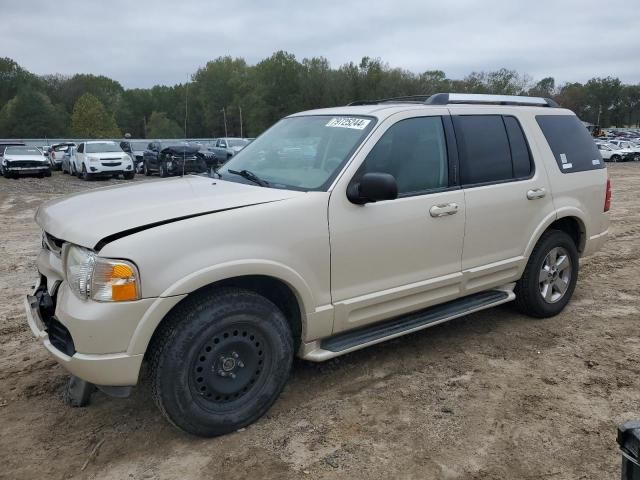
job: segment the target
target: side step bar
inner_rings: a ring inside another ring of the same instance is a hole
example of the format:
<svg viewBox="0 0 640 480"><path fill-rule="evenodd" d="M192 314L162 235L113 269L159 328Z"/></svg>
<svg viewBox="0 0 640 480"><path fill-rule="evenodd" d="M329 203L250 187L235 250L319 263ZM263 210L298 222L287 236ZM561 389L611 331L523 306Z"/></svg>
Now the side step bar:
<svg viewBox="0 0 640 480"><path fill-rule="evenodd" d="M406 334L433 326L468 314L508 302L516 298L512 290L491 290L474 294L407 315L376 323L370 326L352 330L315 342L317 347L308 349L303 358L313 361L322 361Z"/></svg>

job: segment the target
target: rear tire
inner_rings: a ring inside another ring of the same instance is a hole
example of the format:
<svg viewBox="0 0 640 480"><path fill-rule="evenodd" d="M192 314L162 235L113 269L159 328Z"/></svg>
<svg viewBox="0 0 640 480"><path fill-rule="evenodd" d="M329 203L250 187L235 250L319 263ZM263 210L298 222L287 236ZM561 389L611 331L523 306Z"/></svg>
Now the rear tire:
<svg viewBox="0 0 640 480"><path fill-rule="evenodd" d="M150 346L150 368L152 392L155 403L166 418L177 427L192 434L205 437L217 436L235 431L254 422L268 410L278 397L288 378L292 363L294 348L290 327L282 312L269 300L251 291L234 288L204 290L191 296L172 311L157 331Z"/></svg>
<svg viewBox="0 0 640 480"><path fill-rule="evenodd" d="M545 318L554 316L561 312L570 300L575 288L578 276L579 260L577 248L572 238L565 232L558 230L547 230L540 239L532 252L521 279L516 283L515 292L516 296L515 305L520 312L536 318Z"/></svg>
<svg viewBox="0 0 640 480"><path fill-rule="evenodd" d="M148 167L147 162L144 162L143 165L143 171L145 176L151 176L151 172Z"/></svg>
<svg viewBox="0 0 640 480"><path fill-rule="evenodd" d="M610 161L615 162L619 162L621 159L622 158L618 155L612 155L610 159Z"/></svg>
<svg viewBox="0 0 640 480"><path fill-rule="evenodd" d="M168 175L165 163L163 162L161 162L159 168L159 176L162 178L166 178Z"/></svg>

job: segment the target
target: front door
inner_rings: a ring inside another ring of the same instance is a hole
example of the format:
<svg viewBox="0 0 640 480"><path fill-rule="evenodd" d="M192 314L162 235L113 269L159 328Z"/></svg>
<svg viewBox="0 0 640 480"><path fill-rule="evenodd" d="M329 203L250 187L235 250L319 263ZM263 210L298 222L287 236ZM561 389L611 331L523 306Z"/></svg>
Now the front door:
<svg viewBox="0 0 640 480"><path fill-rule="evenodd" d="M447 139L445 133L446 111L434 110L434 116L413 117L411 112L389 118L374 134L367 144L374 145L360 153L331 194L329 209L329 222L331 249L331 291L335 311L334 332L351 329L423 308L456 297L461 289L461 262L465 217L464 195L450 176ZM390 173L397 179L398 199L360 205L351 204L346 195L348 185L366 172Z"/></svg>

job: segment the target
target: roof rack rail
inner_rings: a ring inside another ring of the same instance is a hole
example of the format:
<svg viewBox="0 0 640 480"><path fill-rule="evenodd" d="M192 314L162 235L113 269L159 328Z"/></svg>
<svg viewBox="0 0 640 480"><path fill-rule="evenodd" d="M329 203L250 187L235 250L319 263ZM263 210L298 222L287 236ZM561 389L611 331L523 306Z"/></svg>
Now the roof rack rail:
<svg viewBox="0 0 640 480"><path fill-rule="evenodd" d="M521 96L482 94L452 93L439 93L431 96L425 101L425 104L432 105L469 104L509 105L512 106L538 106L556 108L560 106L553 100L549 98Z"/></svg>
<svg viewBox="0 0 640 480"><path fill-rule="evenodd" d="M360 100L351 102L346 106L376 105L382 103L410 103L423 104L432 96L428 95L411 95L409 96L404 96L392 97L374 100Z"/></svg>

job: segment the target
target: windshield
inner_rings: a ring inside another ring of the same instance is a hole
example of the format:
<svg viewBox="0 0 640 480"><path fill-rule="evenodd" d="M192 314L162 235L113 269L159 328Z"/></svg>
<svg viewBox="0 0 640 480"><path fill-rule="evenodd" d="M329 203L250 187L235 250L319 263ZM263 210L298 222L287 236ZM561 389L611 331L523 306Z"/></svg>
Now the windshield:
<svg viewBox="0 0 640 480"><path fill-rule="evenodd" d="M270 187L304 190L325 190L357 147L374 126L375 119L367 117L326 116L301 116L283 119L254 141L250 143L223 166L219 172L225 180L249 183L245 178L229 173L229 170L240 171L247 170L269 183Z"/></svg>
<svg viewBox="0 0 640 480"><path fill-rule="evenodd" d="M66 145L61 145L53 147L53 150L57 152L58 151L64 151L66 152L71 145L68 145L64 144Z"/></svg>
<svg viewBox="0 0 640 480"><path fill-rule="evenodd" d="M5 151L5 155L42 155L42 152L38 148L34 147L7 147Z"/></svg>
<svg viewBox="0 0 640 480"><path fill-rule="evenodd" d="M227 143L229 147L239 147L246 146L249 142L243 139L229 139L228 138Z"/></svg>
<svg viewBox="0 0 640 480"><path fill-rule="evenodd" d="M93 143L87 143L85 153L94 153L115 152L122 152L120 146L113 142L97 142Z"/></svg>

